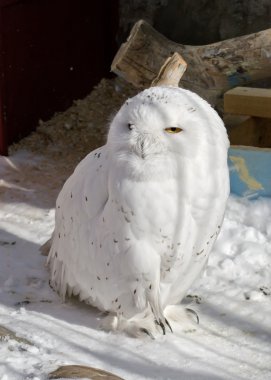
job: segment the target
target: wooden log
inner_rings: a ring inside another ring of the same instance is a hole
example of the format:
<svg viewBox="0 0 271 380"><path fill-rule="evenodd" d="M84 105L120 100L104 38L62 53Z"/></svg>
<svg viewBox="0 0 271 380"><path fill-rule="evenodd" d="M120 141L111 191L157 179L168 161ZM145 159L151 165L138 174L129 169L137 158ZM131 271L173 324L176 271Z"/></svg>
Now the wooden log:
<svg viewBox="0 0 271 380"><path fill-rule="evenodd" d="M70 378L72 379L85 378L92 380L125 380L113 374L103 370L91 367L78 365L66 365L60 367L56 370L55 371L50 373L49 375L49 379L53 379Z"/></svg>
<svg viewBox="0 0 271 380"><path fill-rule="evenodd" d="M228 91L224 95L224 111L228 113L240 115L246 115L259 117L266 118L271 118L271 89L254 88L246 87L237 87Z"/></svg>
<svg viewBox="0 0 271 380"><path fill-rule="evenodd" d="M5 339L7 340L12 339L18 342L19 343L27 344L30 345L34 345L30 341L24 338L17 336L17 334L13 331L5 327L0 325L0 341Z"/></svg>
<svg viewBox="0 0 271 380"><path fill-rule="evenodd" d="M200 46L181 45L169 40L150 26L147 22L140 20L134 26L126 43L122 44L113 61L111 67L112 71L124 78L129 82L139 88L149 87L167 58L175 52L179 53L187 63L188 67L184 76L181 80L180 86L191 90L197 93L219 109L223 110L223 93L236 86L253 85L261 80L271 81L271 70L270 66L271 54L271 29L211 44Z"/></svg>

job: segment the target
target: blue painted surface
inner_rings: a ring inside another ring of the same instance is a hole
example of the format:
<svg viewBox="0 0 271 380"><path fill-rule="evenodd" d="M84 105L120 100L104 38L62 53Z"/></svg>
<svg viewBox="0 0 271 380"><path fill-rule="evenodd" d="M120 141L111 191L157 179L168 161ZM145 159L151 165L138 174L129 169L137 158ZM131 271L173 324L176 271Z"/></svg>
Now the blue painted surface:
<svg viewBox="0 0 271 380"><path fill-rule="evenodd" d="M251 147L231 146L228 157L228 162L230 173L231 192L237 195L254 199L260 196L264 196L271 197L271 149L263 149Z"/></svg>
<svg viewBox="0 0 271 380"><path fill-rule="evenodd" d="M246 73L241 73L235 72L227 76L227 78L231 88L232 87L242 86L250 82L251 80L250 76Z"/></svg>

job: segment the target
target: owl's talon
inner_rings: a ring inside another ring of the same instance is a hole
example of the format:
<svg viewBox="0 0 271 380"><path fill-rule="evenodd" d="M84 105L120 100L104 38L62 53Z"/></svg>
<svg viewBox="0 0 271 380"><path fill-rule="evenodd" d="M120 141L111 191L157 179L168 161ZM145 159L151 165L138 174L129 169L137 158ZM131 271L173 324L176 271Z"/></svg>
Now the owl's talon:
<svg viewBox="0 0 271 380"><path fill-rule="evenodd" d="M159 319L159 323L158 323L161 328L163 332L163 336L164 335L166 334L166 330L164 325L162 321L160 320L162 319Z"/></svg>
<svg viewBox="0 0 271 380"><path fill-rule="evenodd" d="M173 330L170 324L166 318L165 317L165 322L166 324L169 328L171 332L172 334L173 332Z"/></svg>
<svg viewBox="0 0 271 380"><path fill-rule="evenodd" d="M159 321L156 319L155 320L155 324L161 327L162 331L163 331L163 335L165 335L165 327L160 318Z"/></svg>
<svg viewBox="0 0 271 380"><path fill-rule="evenodd" d="M187 308L186 307L186 311L190 313L191 314L196 317L197 324L199 324L199 319L198 315L193 309Z"/></svg>
<svg viewBox="0 0 271 380"><path fill-rule="evenodd" d="M158 322L158 320L155 320L155 324L161 327L163 334L164 335L166 335L166 330L165 325L167 325L172 333L173 333L172 327L171 326L166 318L165 318L165 324L164 324L161 320L160 318Z"/></svg>
<svg viewBox="0 0 271 380"><path fill-rule="evenodd" d="M150 337L151 339L155 340L155 337L153 335L148 329L144 328L140 328L140 331L144 333Z"/></svg>

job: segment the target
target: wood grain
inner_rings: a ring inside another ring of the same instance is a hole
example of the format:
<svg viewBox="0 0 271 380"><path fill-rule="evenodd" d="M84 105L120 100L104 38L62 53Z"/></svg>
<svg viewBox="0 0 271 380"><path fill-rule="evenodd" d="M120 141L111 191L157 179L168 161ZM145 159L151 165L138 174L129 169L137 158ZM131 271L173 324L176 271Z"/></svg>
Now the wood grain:
<svg viewBox="0 0 271 380"><path fill-rule="evenodd" d="M151 86L162 86L164 85L169 86L173 86L178 87L180 80L182 77L187 68L187 64L184 60L179 54L175 52L172 56L168 58L162 66L159 72L157 77L152 81Z"/></svg>
<svg viewBox="0 0 271 380"><path fill-rule="evenodd" d="M259 117L266 118L271 118L271 89L254 88L246 87L237 87L228 91L224 95L224 111L228 113L240 115L246 115Z"/></svg>

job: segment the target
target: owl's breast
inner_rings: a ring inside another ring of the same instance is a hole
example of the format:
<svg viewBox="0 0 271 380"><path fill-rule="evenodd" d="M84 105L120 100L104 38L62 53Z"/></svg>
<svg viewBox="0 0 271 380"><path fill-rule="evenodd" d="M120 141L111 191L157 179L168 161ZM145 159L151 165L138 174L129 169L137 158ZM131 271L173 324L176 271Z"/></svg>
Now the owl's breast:
<svg viewBox="0 0 271 380"><path fill-rule="evenodd" d="M111 194L112 199L110 203L115 203L117 214L119 219L130 228L137 238L147 235L153 238L157 235L172 235L177 221L178 213L178 190L174 180L169 180L161 182L135 182L127 179L117 183Z"/></svg>
<svg viewBox="0 0 271 380"><path fill-rule="evenodd" d="M173 251L180 257L184 251L189 256L197 251L201 252L204 248L202 247L215 232L218 225L222 219L228 191L221 190L225 185L225 173L221 170L215 172L213 176L207 175L208 165L200 163L196 168L202 169L199 173L195 171L195 166L191 160L180 166L177 175L171 176L146 180L135 180L132 176L126 175L122 172L116 172L110 177L108 187L109 198L103 215L107 223L106 233L116 236L113 240L117 241L119 252L134 241L145 241L167 260L171 260L168 256L172 256Z"/></svg>

